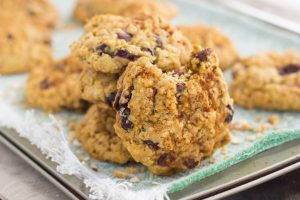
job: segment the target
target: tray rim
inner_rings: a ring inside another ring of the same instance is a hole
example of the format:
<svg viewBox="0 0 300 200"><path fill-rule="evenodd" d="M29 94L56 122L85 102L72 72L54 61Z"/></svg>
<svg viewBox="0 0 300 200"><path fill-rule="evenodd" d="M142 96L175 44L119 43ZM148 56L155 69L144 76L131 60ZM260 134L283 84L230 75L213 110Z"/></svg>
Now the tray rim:
<svg viewBox="0 0 300 200"><path fill-rule="evenodd" d="M284 174L294 170L300 168L300 152L299 154L289 159L283 160L283 161L257 172L259 173L264 171L268 169L272 169L278 165L278 170L274 170L270 173L262 173L265 174L258 178L235 187L227 189L223 189L223 192L212 194L212 192L219 188L222 188L225 184L214 187L210 189L203 192L192 195L187 196L182 199L202 198L217 199L223 198L250 188L256 184L260 184ZM61 175L57 172L50 167L52 166L46 166L45 163L42 163L31 156L19 145L4 135L7 130L0 128L0 142L4 143L7 146L39 172L70 197L73 199L87 199L87 196L82 192L69 186L64 179L65 179L65 175ZM268 13L268 17L265 17L260 14L256 14L250 13L248 8L253 6L248 6L244 3L233 0L229 0L227 2L220 0L214 0L211 2L218 2L222 6L224 6L231 10L255 19L259 21L265 22L270 25L276 27L289 33L295 34L300 37L300 30L291 28L290 24L287 26L283 26L282 23L276 24L276 20L272 19L273 15ZM233 181L228 184L231 184L255 176L256 172L249 175ZM246 5L246 7L243 7L244 10L237 9L237 5ZM280 145L272 148L279 148L283 145ZM258 11L258 9L253 9L254 12ZM21 138L15 130L14 132ZM187 0L192 2L195 0ZM238 163L234 165L240 165ZM233 2L234 4L229 3Z"/></svg>

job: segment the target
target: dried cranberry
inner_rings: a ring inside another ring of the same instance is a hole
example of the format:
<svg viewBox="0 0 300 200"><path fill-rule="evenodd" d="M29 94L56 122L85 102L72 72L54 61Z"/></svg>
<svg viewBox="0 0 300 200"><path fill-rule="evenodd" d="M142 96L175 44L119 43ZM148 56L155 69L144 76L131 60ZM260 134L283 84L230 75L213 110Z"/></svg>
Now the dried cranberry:
<svg viewBox="0 0 300 200"><path fill-rule="evenodd" d="M177 83L176 86L177 93L181 93L186 89L186 85L183 83Z"/></svg>
<svg viewBox="0 0 300 200"><path fill-rule="evenodd" d="M168 163L172 162L176 159L175 158L172 154L168 153L165 153L161 155L157 161L157 164L161 166L168 166Z"/></svg>
<svg viewBox="0 0 300 200"><path fill-rule="evenodd" d="M40 89L48 89L53 86L51 82L49 81L47 80L49 79L43 79L45 80L41 81L39 85Z"/></svg>
<svg viewBox="0 0 300 200"><path fill-rule="evenodd" d="M129 113L129 114L125 115L125 113L121 113L121 125L123 129L127 131L133 128L134 126L133 124L128 118L130 113L130 109L129 111L128 107L126 112Z"/></svg>
<svg viewBox="0 0 300 200"><path fill-rule="evenodd" d="M278 70L280 75L286 75L298 72L299 70L300 72L300 63L296 63L298 64L290 64L281 68Z"/></svg>
<svg viewBox="0 0 300 200"><path fill-rule="evenodd" d="M7 33L7 39L12 40L14 39L14 35L13 35L9 33L8 35Z"/></svg>
<svg viewBox="0 0 300 200"><path fill-rule="evenodd" d="M117 35L118 39L122 39L126 41L127 42L129 42L133 36L131 33L125 32L121 32L117 33Z"/></svg>
<svg viewBox="0 0 300 200"><path fill-rule="evenodd" d="M109 96L105 97L105 99L106 103L110 105L111 107L116 97L116 92L112 92Z"/></svg>
<svg viewBox="0 0 300 200"><path fill-rule="evenodd" d="M121 97L120 93L117 93L116 98L115 96L115 100L113 104L113 108L117 111L119 111L121 107L120 102Z"/></svg>
<svg viewBox="0 0 300 200"><path fill-rule="evenodd" d="M163 46L163 42L159 36L156 36L156 41L155 39L156 43L156 47L161 48L162 50Z"/></svg>
<svg viewBox="0 0 300 200"><path fill-rule="evenodd" d="M230 123L232 121L234 113L233 107L229 104L227 105L228 113L228 114L226 118L225 117L225 122L228 123Z"/></svg>
<svg viewBox="0 0 300 200"><path fill-rule="evenodd" d="M135 61L139 59L139 56L132 54L125 49L121 49L117 50L114 54L114 56L116 56L121 57L127 59L131 61Z"/></svg>
<svg viewBox="0 0 300 200"><path fill-rule="evenodd" d="M208 55L209 57L212 53L214 51L210 48L206 48L208 49L205 49L201 51L196 54L195 53L195 57L201 61L201 62L208 61Z"/></svg>
<svg viewBox="0 0 300 200"><path fill-rule="evenodd" d="M186 160L182 163L188 168L191 169L196 167L199 163L199 161L195 161L194 159L190 158Z"/></svg>
<svg viewBox="0 0 300 200"><path fill-rule="evenodd" d="M145 47L142 47L141 50L149 52L153 57L155 55L153 50L149 48Z"/></svg>
<svg viewBox="0 0 300 200"><path fill-rule="evenodd" d="M158 145L158 143L154 143L154 142L150 140L146 140L142 142L144 142L144 144L145 144L151 149L155 150L159 150L160 148Z"/></svg>
<svg viewBox="0 0 300 200"><path fill-rule="evenodd" d="M110 47L106 44L104 43L100 45L95 48L95 51L101 54L104 53L106 53L108 48Z"/></svg>

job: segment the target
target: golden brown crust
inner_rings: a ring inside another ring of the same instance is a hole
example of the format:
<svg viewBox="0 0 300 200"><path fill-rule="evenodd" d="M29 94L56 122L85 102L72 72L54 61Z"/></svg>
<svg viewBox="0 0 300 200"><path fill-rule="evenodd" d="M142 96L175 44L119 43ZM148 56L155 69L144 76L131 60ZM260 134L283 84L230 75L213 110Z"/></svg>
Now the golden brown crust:
<svg viewBox="0 0 300 200"><path fill-rule="evenodd" d="M300 54L292 51L287 51L282 53L276 52L264 53L245 58L235 65L233 69L233 79L230 90L231 94L235 101L235 103L246 108L258 108L270 110L289 110L300 111Z"/></svg>
<svg viewBox="0 0 300 200"><path fill-rule="evenodd" d="M110 108L106 106L101 104L97 105L95 104L90 108L85 116L84 120L77 126L76 133L76 138L80 141L84 148L94 159L122 164L126 163L132 159L130 155L123 145L119 137L115 133L113 126L115 122L115 112Z"/></svg>
<svg viewBox="0 0 300 200"><path fill-rule="evenodd" d="M57 111L63 108L74 109L85 109L88 105L88 103L82 100L79 85L79 78L82 68L78 61L72 57L68 57L48 66L41 68L37 68L32 71L29 76L27 83L26 95L29 105L35 107L43 109L49 112Z"/></svg>
<svg viewBox="0 0 300 200"><path fill-rule="evenodd" d="M233 112L232 101L228 95L227 86L223 78L222 72L218 67L218 59L215 53L210 49L202 49L197 47L191 58L189 68L191 72L180 74L172 72L165 73L150 62L152 61L147 58L142 58L128 66L118 82L118 91L114 106L117 111L115 127L116 132L134 159L148 167L152 173L162 175L169 175L175 172L189 169L198 166L203 158L210 156L216 148L225 143L229 137L228 123L231 121Z"/></svg>

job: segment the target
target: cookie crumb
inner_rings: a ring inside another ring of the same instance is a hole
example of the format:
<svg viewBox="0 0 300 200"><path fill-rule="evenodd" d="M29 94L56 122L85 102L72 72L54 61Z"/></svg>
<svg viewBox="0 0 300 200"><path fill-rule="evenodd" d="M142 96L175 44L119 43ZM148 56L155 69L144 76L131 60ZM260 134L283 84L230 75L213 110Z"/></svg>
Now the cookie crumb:
<svg viewBox="0 0 300 200"><path fill-rule="evenodd" d="M260 122L262 120L262 116L260 115L256 115L255 117L255 121L258 122Z"/></svg>
<svg viewBox="0 0 300 200"><path fill-rule="evenodd" d="M79 156L79 160L82 162L85 162L89 160L89 157L87 156Z"/></svg>
<svg viewBox="0 0 300 200"><path fill-rule="evenodd" d="M248 122L244 121L242 122L236 122L231 124L230 127L231 130L242 131L248 131L252 130L252 128L250 124Z"/></svg>
<svg viewBox="0 0 300 200"><path fill-rule="evenodd" d="M252 142L256 139L255 135L248 135L250 136L246 136L246 140L250 142Z"/></svg>
<svg viewBox="0 0 300 200"><path fill-rule="evenodd" d="M132 167L126 167L125 170L126 173L133 174L144 172L144 168L142 167L134 166L130 166Z"/></svg>
<svg viewBox="0 0 300 200"><path fill-rule="evenodd" d="M276 115L270 115L268 118L268 123L269 123L274 126L278 125L278 124L280 121L279 117Z"/></svg>
<svg viewBox="0 0 300 200"><path fill-rule="evenodd" d="M224 147L221 147L221 150L222 154L226 156L227 154L227 150L226 146L222 146Z"/></svg>
<svg viewBox="0 0 300 200"><path fill-rule="evenodd" d="M96 163L91 163L90 166L93 171L98 172L98 169Z"/></svg>
<svg viewBox="0 0 300 200"><path fill-rule="evenodd" d="M210 164L214 164L216 161L215 157L211 156L208 161Z"/></svg>
<svg viewBox="0 0 300 200"><path fill-rule="evenodd" d="M131 180L128 180L132 183L136 183L140 182L140 179L136 176L133 177L129 179Z"/></svg>
<svg viewBox="0 0 300 200"><path fill-rule="evenodd" d="M69 130L75 131L76 127L76 124L74 120L72 118L69 123Z"/></svg>
<svg viewBox="0 0 300 200"><path fill-rule="evenodd" d="M254 128L254 132L258 133L262 133L270 129L270 124L269 124L263 123L265 124L261 124L259 125Z"/></svg>
<svg viewBox="0 0 300 200"><path fill-rule="evenodd" d="M129 174L127 172L119 170L114 170L114 176L118 178L124 179L128 178Z"/></svg>
<svg viewBox="0 0 300 200"><path fill-rule="evenodd" d="M231 143L235 145L240 144L241 143L241 139L237 137L233 137L232 135L231 139Z"/></svg>

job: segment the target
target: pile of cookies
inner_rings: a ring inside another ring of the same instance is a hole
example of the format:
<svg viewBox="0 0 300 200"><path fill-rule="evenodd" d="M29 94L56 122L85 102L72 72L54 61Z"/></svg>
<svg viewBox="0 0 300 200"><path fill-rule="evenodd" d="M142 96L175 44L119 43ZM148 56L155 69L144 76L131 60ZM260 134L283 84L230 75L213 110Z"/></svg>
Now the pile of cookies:
<svg viewBox="0 0 300 200"><path fill-rule="evenodd" d="M94 159L123 164L129 162L136 162L144 165L155 175L169 175L199 166L202 160L212 155L216 149L228 143L230 139L229 125L233 117L233 101L229 95L229 92L237 105L250 109L254 108L285 111L287 110L300 111L300 54L293 51L278 53L263 53L242 59L229 38L214 27L208 27L203 24L172 26L168 20L176 16L177 10L174 5L164 2L152 0L78 0L73 16L82 23L86 22L83 35L71 45L71 55L57 61L52 59L51 36L58 17L56 9L46 0L2 0L0 4L1 11L0 24L4 29L0 31L0 74L8 74L30 72L27 82L26 95L29 106L42 109L48 112L54 112L66 109L86 112L84 119L76 127L76 137L85 149ZM233 79L229 91L221 71L228 69L232 70Z"/></svg>
<svg viewBox="0 0 300 200"><path fill-rule="evenodd" d="M94 104L89 110L84 120L77 128L77 137L84 147L94 158L119 163L125 163L129 161L135 161L147 166L152 173L162 175L168 175L176 172L193 168L199 165L202 159L210 156L215 149L229 142L229 126L233 113L232 101L229 96L216 53L211 49L192 45L188 39L177 29L161 18L156 16L142 16L131 18L112 15L101 15L93 18L86 24L84 33L79 40L72 44L72 53L84 66L79 82L83 98Z"/></svg>

